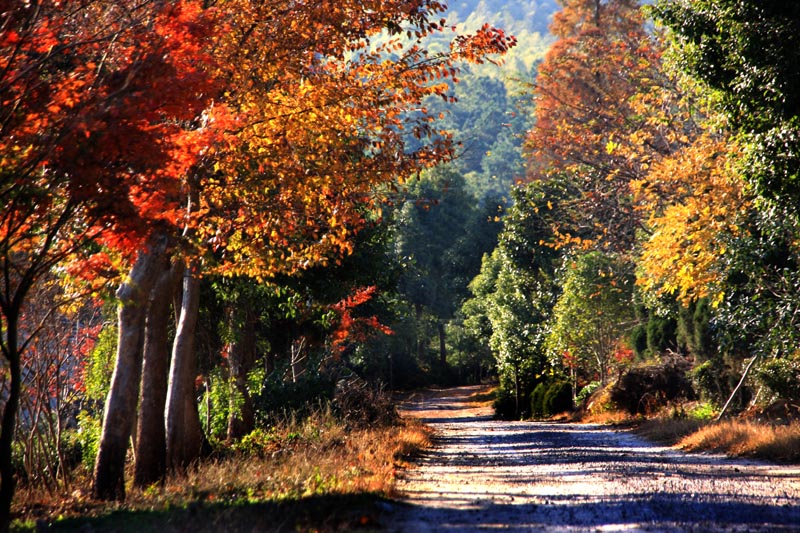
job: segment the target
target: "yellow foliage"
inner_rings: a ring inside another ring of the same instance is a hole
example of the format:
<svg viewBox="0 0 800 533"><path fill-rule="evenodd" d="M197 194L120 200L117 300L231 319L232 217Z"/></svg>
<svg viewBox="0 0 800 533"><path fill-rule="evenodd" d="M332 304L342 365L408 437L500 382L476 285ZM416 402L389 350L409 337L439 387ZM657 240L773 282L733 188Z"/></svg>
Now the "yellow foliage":
<svg viewBox="0 0 800 533"><path fill-rule="evenodd" d="M673 294L685 304L703 297L712 297L712 304L719 304L723 295L720 291L718 261L726 251L724 239L739 232L739 217L751 209L751 200L733 166L738 150L733 141L716 139L704 134L692 144L674 155L655 164L646 179L636 182L634 190L641 207L650 211L649 225L652 232L649 239L644 242L640 259L639 284L648 292ZM663 198L671 198L670 203L664 203Z"/></svg>

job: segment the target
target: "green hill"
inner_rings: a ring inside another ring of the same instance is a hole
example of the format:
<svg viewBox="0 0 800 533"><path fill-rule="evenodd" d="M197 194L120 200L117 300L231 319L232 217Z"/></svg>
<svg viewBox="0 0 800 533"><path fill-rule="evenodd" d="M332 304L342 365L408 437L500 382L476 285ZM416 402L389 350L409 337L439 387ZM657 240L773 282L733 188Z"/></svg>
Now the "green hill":
<svg viewBox="0 0 800 533"><path fill-rule="evenodd" d="M506 65L503 71L514 73L528 73L533 65L543 57L552 42L548 27L554 13L560 9L556 0L455 0L449 2L446 16L448 23L455 25L458 32L473 32L485 23L501 28L517 38L518 44L506 58ZM482 69L481 74L490 74L491 69Z"/></svg>

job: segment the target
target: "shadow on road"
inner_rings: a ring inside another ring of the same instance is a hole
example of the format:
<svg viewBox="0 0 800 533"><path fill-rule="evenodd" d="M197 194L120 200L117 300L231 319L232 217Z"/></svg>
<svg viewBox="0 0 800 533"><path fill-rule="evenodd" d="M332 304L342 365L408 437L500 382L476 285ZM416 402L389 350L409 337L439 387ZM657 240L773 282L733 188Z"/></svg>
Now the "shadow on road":
<svg viewBox="0 0 800 533"><path fill-rule="evenodd" d="M631 434L596 425L494 421L489 412L475 410L464 392L455 397L442 396L413 398L403 408L407 416L415 416L429 423L436 431L435 446L420 457L417 467L407 472L407 478L400 488L406 496L388 519L389 531L464 531L502 528L514 531L593 531L800 531L800 479L796 472L743 461L728 461L711 455L691 455L652 445Z"/></svg>

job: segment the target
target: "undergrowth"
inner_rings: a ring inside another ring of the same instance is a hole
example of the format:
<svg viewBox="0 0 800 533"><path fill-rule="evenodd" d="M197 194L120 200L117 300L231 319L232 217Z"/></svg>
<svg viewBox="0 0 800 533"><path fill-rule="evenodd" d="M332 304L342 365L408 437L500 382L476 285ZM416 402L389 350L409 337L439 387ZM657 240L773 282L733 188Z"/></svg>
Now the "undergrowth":
<svg viewBox="0 0 800 533"><path fill-rule="evenodd" d="M289 420L269 428L257 430L216 458L204 461L183 473L170 475L163 485L154 485L143 490L130 487L124 504L96 502L88 498L90 478L86 470L80 475L68 494L49 494L36 487L22 486L17 491L13 507L15 530L33 530L48 526L55 529L132 530L214 530L222 527L228 531L260 529L277 530L336 529L370 525L374 520L376 502L393 495L396 473L408 457L429 445L429 430L414 420L400 421L382 427L353 429L326 410L319 410L303 420Z"/></svg>

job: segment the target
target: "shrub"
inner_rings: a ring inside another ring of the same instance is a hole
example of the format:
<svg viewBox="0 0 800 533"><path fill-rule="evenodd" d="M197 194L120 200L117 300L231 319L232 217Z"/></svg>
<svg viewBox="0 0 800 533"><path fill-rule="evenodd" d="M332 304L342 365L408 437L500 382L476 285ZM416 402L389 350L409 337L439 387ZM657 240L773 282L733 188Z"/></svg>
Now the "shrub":
<svg viewBox="0 0 800 533"><path fill-rule="evenodd" d="M573 409L572 395L572 391L570 383L562 380L553 380L539 383L530 396L531 412L532 417L537 418L548 417L558 413Z"/></svg>
<svg viewBox="0 0 800 533"><path fill-rule="evenodd" d="M697 389L700 393L701 397L717 406L721 406L727 399L730 394L731 390L729 383L730 372L721 360L715 358L704 362L693 369L691 373L692 380Z"/></svg>
<svg viewBox="0 0 800 533"><path fill-rule="evenodd" d="M333 400L336 383L332 376L321 373L308 372L295 382L285 381L281 378L281 373L276 371L271 374L263 383L260 391L253 396L257 426L268 426L283 418L289 413L301 419L306 417L317 407Z"/></svg>
<svg viewBox="0 0 800 533"><path fill-rule="evenodd" d="M81 411L78 417L78 428L76 438L80 446L81 454L81 462L89 469L93 468L101 435L102 427L102 418L99 416L94 416L87 411Z"/></svg>
<svg viewBox="0 0 800 533"><path fill-rule="evenodd" d="M359 429L388 427L398 423L399 417L396 407L389 394L385 392L383 388L370 386L367 382L357 378L343 379L338 382L334 393L333 404L335 415L342 420L349 429Z"/></svg>
<svg viewBox="0 0 800 533"><path fill-rule="evenodd" d="M651 414L670 403L679 399L693 399L695 395L690 381L687 376L688 363L680 357L675 357L664 360L660 363L634 367L626 371L612 388L610 398L618 407L625 410L630 414Z"/></svg>
<svg viewBox="0 0 800 533"><path fill-rule="evenodd" d="M530 396L531 412L531 416L534 418L540 418L545 416L544 403L544 398L548 388L548 383L542 382L536 386Z"/></svg>
<svg viewBox="0 0 800 533"><path fill-rule="evenodd" d="M800 401L800 362L796 359L791 359L777 358L762 364L756 373L757 380L779 398L789 400Z"/></svg>
<svg viewBox="0 0 800 533"><path fill-rule="evenodd" d="M493 403L493 407L495 412L495 418L503 420L511 420L516 418L516 402L514 392L510 390L502 387L497 389L496 397Z"/></svg>
<svg viewBox="0 0 800 533"><path fill-rule="evenodd" d="M549 416L566 411L572 410L573 406L571 383L564 381L554 381L549 386L543 400L543 410L545 416Z"/></svg>
<svg viewBox="0 0 800 533"><path fill-rule="evenodd" d="M586 402L591 395L602 387L602 383L599 381L593 381L588 384L581 389L577 395L576 400L576 404L581 405Z"/></svg>

